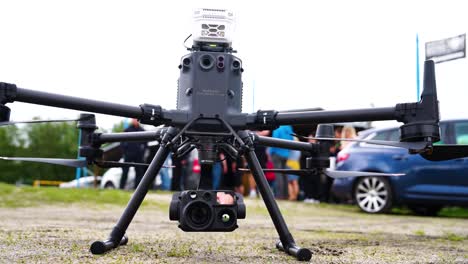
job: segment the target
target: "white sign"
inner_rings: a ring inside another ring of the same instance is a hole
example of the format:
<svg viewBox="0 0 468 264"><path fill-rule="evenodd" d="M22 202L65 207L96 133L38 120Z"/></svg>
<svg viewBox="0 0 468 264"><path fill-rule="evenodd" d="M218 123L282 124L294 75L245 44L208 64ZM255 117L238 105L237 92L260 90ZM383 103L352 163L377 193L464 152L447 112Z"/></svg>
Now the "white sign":
<svg viewBox="0 0 468 264"><path fill-rule="evenodd" d="M425 43L426 60L432 60L436 63L438 63L466 57L466 34L462 34L457 36L440 40Z"/></svg>

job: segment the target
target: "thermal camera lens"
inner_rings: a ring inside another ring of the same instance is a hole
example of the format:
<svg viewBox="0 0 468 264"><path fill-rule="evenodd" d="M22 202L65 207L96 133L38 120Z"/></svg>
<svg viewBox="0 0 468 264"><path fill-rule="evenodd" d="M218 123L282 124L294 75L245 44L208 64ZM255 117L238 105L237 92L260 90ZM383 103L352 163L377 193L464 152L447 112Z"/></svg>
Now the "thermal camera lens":
<svg viewBox="0 0 468 264"><path fill-rule="evenodd" d="M224 209L218 213L218 218L223 225L227 227L233 225L235 221L235 213L230 209Z"/></svg>

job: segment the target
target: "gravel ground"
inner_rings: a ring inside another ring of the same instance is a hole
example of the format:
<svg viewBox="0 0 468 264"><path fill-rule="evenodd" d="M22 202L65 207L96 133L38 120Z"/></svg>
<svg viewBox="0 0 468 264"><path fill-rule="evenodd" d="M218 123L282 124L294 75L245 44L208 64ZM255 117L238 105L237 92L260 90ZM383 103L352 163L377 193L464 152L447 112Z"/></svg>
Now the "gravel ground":
<svg viewBox="0 0 468 264"><path fill-rule="evenodd" d="M266 263L296 262L292 257L276 250L274 245L277 239L276 231L261 200L246 199L247 207L247 219L237 221L240 228L231 233L185 233L177 228L177 224L168 220L168 206L170 194L149 194L147 198L153 202L140 210L127 231L130 243L102 256L93 256L89 251L89 246L95 239L105 239L124 208L113 205L91 205L87 204L63 205L47 205L36 207L14 208L0 208L0 263L7 263ZM423 217L400 215L367 215L341 206L331 205L315 205L284 201L279 204L298 245L310 248L313 253L311 263L468 263L468 219Z"/></svg>

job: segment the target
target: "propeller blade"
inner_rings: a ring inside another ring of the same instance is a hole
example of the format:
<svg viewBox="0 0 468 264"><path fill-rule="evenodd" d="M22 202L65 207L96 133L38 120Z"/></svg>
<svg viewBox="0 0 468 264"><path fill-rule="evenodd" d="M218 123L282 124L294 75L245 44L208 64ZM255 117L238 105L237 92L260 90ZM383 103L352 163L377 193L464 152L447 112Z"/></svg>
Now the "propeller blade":
<svg viewBox="0 0 468 264"><path fill-rule="evenodd" d="M434 145L432 151L428 151L420 154L424 159L431 161L443 161L453 159L457 159L461 158L468 157L468 145Z"/></svg>
<svg viewBox="0 0 468 264"><path fill-rule="evenodd" d="M94 163L100 167L104 168L123 167L133 167L138 166L147 167L151 164L143 163L125 162L106 161L98 161ZM166 168L173 168L176 166L168 166L164 165L161 167Z"/></svg>
<svg viewBox="0 0 468 264"><path fill-rule="evenodd" d="M17 124L28 123L41 123L60 122L65 122L78 121L82 121L87 119L91 117L87 116L86 117L71 119L66 119L48 120L36 120L18 121L14 121L0 122L0 126L4 126Z"/></svg>
<svg viewBox="0 0 468 264"><path fill-rule="evenodd" d="M86 160L76 159L68 159L48 158L40 158L20 157L0 157L1 160L22 161L26 161L42 163L52 164L65 166L79 168L88 166Z"/></svg>
<svg viewBox="0 0 468 264"><path fill-rule="evenodd" d="M354 177L367 176L375 176L379 177L381 176L385 177L392 176L403 176L406 174L400 173L384 173L370 172L350 171L339 171L327 169L327 170L323 172L328 176L335 179L340 178Z"/></svg>
<svg viewBox="0 0 468 264"><path fill-rule="evenodd" d="M138 166L147 167L151 164L143 163L125 162L106 161L98 161L94 163L100 167L104 168L121 167L133 167ZM164 165L161 167L166 168L173 168L176 166L166 166Z"/></svg>
<svg viewBox="0 0 468 264"><path fill-rule="evenodd" d="M406 174L398 173L383 173L371 172L349 171L337 171L328 169L324 171L324 174L330 177L335 179L340 178L354 177L367 176L375 176L379 177L381 176L385 177L392 176L402 176ZM299 170L285 169L263 169L264 172L275 172L279 173L292 174L302 176L307 176L314 172L314 170L306 169ZM248 169L238 169L241 171L251 171Z"/></svg>
<svg viewBox="0 0 468 264"><path fill-rule="evenodd" d="M428 147L429 143L427 142L419 141L421 142L397 142L393 141L373 140L367 140L355 138L350 139L346 138L332 138L312 137L308 137L300 136L301 138L308 139L320 140L331 141L340 141L359 142L378 145L390 146L403 148L411 150L415 150L420 151L424 150Z"/></svg>
<svg viewBox="0 0 468 264"><path fill-rule="evenodd" d="M315 170L302 169L302 170L284 169L263 169L264 172L272 172L288 174L292 174L301 176L305 176L310 175L310 174L315 172ZM250 169L246 169L240 168L239 171L246 171L250 172Z"/></svg>
<svg viewBox="0 0 468 264"><path fill-rule="evenodd" d="M125 162L106 161L98 161L94 163L96 164L96 165L103 168L124 167L134 167L138 166L145 167L149 166L149 164L143 163Z"/></svg>

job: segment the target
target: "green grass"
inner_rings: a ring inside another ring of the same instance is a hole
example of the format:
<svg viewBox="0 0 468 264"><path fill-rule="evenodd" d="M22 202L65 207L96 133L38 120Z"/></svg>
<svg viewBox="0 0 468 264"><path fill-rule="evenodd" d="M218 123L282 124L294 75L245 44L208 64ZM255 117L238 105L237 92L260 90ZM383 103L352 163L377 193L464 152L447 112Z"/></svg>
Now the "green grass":
<svg viewBox="0 0 468 264"><path fill-rule="evenodd" d="M468 218L468 208L456 207L444 207L438 212L437 216L441 217L454 218ZM406 207L395 207L391 210L391 214L400 215L418 215Z"/></svg>
<svg viewBox="0 0 468 264"><path fill-rule="evenodd" d="M136 244L132 244L131 247L132 251L135 252L144 252L144 248L145 249L143 245L135 243Z"/></svg>
<svg viewBox="0 0 468 264"><path fill-rule="evenodd" d="M168 250L167 255L169 257L182 257L180 258L187 257L193 255L193 251L191 247L191 244L186 242L180 242L170 245L168 245L172 247Z"/></svg>
<svg viewBox="0 0 468 264"><path fill-rule="evenodd" d="M466 238L462 236L461 236L450 232L445 234L444 238L450 241L454 241L456 242L465 240Z"/></svg>
<svg viewBox="0 0 468 264"><path fill-rule="evenodd" d="M131 197L131 193L126 191L114 190L84 189L62 189L54 187L19 187L12 185L0 183L0 207L8 207L12 208L21 207L27 207L51 204L57 204L61 203L70 204L99 205L104 205L108 204L113 205L126 205ZM146 201L142 205L154 204L156 202Z"/></svg>
<svg viewBox="0 0 468 264"><path fill-rule="evenodd" d="M10 184L0 183L0 207L8 207L12 208L21 207L29 207L50 204L73 204L96 205L116 205L123 206L127 204L132 194L131 192L116 190L86 189L62 189L55 187L28 187L30 186L18 187ZM337 215L342 214L347 216L364 217L371 217L373 216L360 212L356 205L342 205L321 203L317 205L311 205L302 203L282 201L280 206L285 216L290 216L301 215L303 211L315 207L317 212L333 215ZM446 207L439 212L438 216L453 218L468 218L468 209L459 207ZM260 198L249 202L249 213L254 213L262 215L268 215L268 212ZM145 200L142 206L153 206L165 211L168 206L167 202L158 202L150 200ZM397 207L393 209L391 214L400 215L414 215L412 211L404 207Z"/></svg>
<svg viewBox="0 0 468 264"><path fill-rule="evenodd" d="M453 207L446 207L441 210L438 215L441 216L448 217L467 218L468 218L468 210L467 208Z"/></svg>

